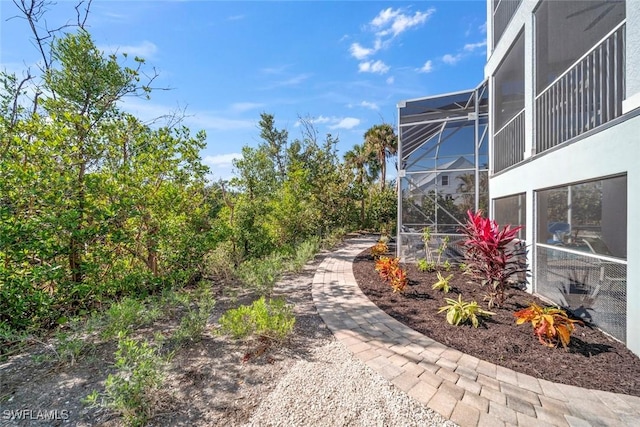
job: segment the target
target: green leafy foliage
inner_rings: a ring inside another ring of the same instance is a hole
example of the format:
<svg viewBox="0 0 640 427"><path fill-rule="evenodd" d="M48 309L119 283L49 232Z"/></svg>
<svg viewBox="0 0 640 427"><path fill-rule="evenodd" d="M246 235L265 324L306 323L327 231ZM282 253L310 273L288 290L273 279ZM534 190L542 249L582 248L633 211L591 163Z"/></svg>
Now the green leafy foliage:
<svg viewBox="0 0 640 427"><path fill-rule="evenodd" d="M84 399L84 403L94 406L99 406L113 409L122 415L126 425L135 427L145 425L153 412L155 402L154 397L164 380L163 367L164 361L158 353L158 349L145 341L141 342L121 336L119 339L115 365L117 372L108 376L105 385L105 392L101 394L94 390L91 394Z"/></svg>
<svg viewBox="0 0 640 427"><path fill-rule="evenodd" d="M148 307L143 303L136 299L128 297L119 302L113 303L106 312L104 318L104 327L101 334L103 338L108 339L121 335L127 335L137 327L150 324L160 317L161 313L157 307Z"/></svg>
<svg viewBox="0 0 640 427"><path fill-rule="evenodd" d="M245 338L249 336L254 335L274 340L282 340L292 331L295 323L295 318L293 314L292 307L282 298L278 298L267 300L263 297L253 302L250 306L244 305L226 312L219 320L221 333L230 335L234 338Z"/></svg>
<svg viewBox="0 0 640 427"><path fill-rule="evenodd" d="M416 265L419 270L423 272L431 272L436 270L436 266L435 262L431 261L431 262L426 259L422 258L417 261Z"/></svg>
<svg viewBox="0 0 640 427"><path fill-rule="evenodd" d="M440 307L438 313L446 312L446 319L449 324L457 326L465 323L470 322L473 327L478 328L480 321L480 317L487 317L496 314L492 312L483 310L475 301L468 302L462 301L462 295L458 295L458 299L445 298L447 305Z"/></svg>
<svg viewBox="0 0 640 427"><path fill-rule="evenodd" d="M438 281L432 287L432 289L437 290L441 290L445 293L448 293L450 290L450 286L449 282L453 276L454 275L450 275L445 278L442 275L439 270L437 273Z"/></svg>
<svg viewBox="0 0 640 427"><path fill-rule="evenodd" d="M0 312L0 320L17 329L53 328L58 318L91 310L128 295L144 296L161 288L185 281L201 269L203 255L218 237L211 229L210 219L216 207L205 198L205 176L208 170L200 161L199 152L205 145L205 135L201 132L193 137L187 128L151 128L133 117L118 110L118 101L127 95L148 94L148 88L141 83L140 69L145 61L137 59L132 68L116 56L104 56L85 30L55 39L51 53L58 66L44 70L42 92L31 114L14 115L9 126L5 115L0 121L3 136L0 151Z"/></svg>
<svg viewBox="0 0 640 427"><path fill-rule="evenodd" d="M575 328L575 324L584 324L579 320L569 318L564 310L553 307L541 307L536 304L532 304L528 307L514 313L517 325L529 322L532 326L535 334L538 338L541 344L550 347L557 347L560 343L566 350L570 341L570 337Z"/></svg>
<svg viewBox="0 0 640 427"><path fill-rule="evenodd" d="M215 306L215 301L209 288L202 287L192 296L193 304L189 304L188 309L182 317L178 328L172 337L177 343L195 342L200 341L207 328L209 318Z"/></svg>

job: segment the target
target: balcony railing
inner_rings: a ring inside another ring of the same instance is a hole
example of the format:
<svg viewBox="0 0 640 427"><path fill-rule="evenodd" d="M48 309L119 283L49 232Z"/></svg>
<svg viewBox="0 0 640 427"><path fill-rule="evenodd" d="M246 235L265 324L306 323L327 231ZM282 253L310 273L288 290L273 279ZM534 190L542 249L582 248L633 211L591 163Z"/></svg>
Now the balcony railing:
<svg viewBox="0 0 640 427"><path fill-rule="evenodd" d="M559 77L536 98L536 151L540 153L605 123L621 115L624 92L625 26L623 22L590 51Z"/></svg>
<svg viewBox="0 0 640 427"><path fill-rule="evenodd" d="M525 148L524 109L523 109L494 135L493 156L494 172L498 172L523 160Z"/></svg>
<svg viewBox="0 0 640 427"><path fill-rule="evenodd" d="M503 34L508 24L518 8L522 0L494 0L493 19L493 47L495 47Z"/></svg>

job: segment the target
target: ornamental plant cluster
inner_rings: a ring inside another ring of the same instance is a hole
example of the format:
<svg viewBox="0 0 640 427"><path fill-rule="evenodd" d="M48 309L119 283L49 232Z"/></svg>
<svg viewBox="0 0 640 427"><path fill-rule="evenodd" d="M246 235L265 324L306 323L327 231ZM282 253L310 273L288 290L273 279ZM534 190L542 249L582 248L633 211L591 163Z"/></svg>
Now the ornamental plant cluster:
<svg viewBox="0 0 640 427"><path fill-rule="evenodd" d="M557 347L560 343L566 350L569 343L571 334L575 328L575 324L583 324L582 321L569 318L564 310L552 307L541 307L533 303L527 308L514 313L517 325L530 322L536 336L543 345L550 347Z"/></svg>
<svg viewBox="0 0 640 427"><path fill-rule="evenodd" d="M480 280L482 286L487 287L487 297L490 309L494 304L500 306L504 303L506 290L514 281L514 276L525 271L518 259L519 251L513 243L522 227L520 226L512 228L508 225L501 229L495 221L482 217L482 210L475 213L467 211L468 221L462 230L466 237L463 245L466 250L465 256L467 260L466 264L469 271L476 279Z"/></svg>
<svg viewBox="0 0 640 427"><path fill-rule="evenodd" d="M389 257L381 256L376 260L375 269L379 274L382 280L389 283L394 293L399 292L404 292L408 283L408 279L406 270L401 268L399 264L399 258L395 257Z"/></svg>
<svg viewBox="0 0 640 427"><path fill-rule="evenodd" d="M518 233L522 227L512 227L508 225L501 229L495 221L482 217L482 211L474 213L467 211L468 219L463 231L467 238L463 244L466 250L465 257L467 261L465 265L465 274L469 274L479 280L482 286L488 287L487 296L489 308L495 305L500 306L504 303L506 296L506 290L515 283L514 277L520 273L526 273L527 269L519 259L521 252L515 242ZM564 310L554 307L541 307L533 303L528 307L514 313L517 325L529 322L533 326L534 334L543 345L550 347L556 347L560 344L566 349L570 341L570 336L575 328L575 324L583 324L580 320L571 319ZM455 310L462 310L465 306L459 297L459 301L449 300L449 305L441 308L441 312L448 309L448 315ZM484 312L480 315L491 315L491 312Z"/></svg>

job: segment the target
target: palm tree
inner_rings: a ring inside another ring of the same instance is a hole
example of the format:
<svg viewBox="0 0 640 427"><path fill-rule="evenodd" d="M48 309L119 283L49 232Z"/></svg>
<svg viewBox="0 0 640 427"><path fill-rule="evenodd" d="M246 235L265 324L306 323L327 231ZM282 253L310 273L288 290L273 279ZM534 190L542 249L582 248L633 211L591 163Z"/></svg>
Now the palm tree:
<svg viewBox="0 0 640 427"><path fill-rule="evenodd" d="M355 144L351 151L346 152L344 158L346 165L355 170L356 186L358 190L361 205L360 213L361 225L363 227L365 220L365 200L364 193L365 185L371 182L378 172L378 166L374 154L370 151L365 149L364 145Z"/></svg>
<svg viewBox="0 0 640 427"><path fill-rule="evenodd" d="M397 150L398 139L393 128L390 124L383 124L375 125L368 130L367 131L364 136L365 141L364 144L367 150L375 154L381 173L380 185L382 191L386 184L386 160L395 154Z"/></svg>

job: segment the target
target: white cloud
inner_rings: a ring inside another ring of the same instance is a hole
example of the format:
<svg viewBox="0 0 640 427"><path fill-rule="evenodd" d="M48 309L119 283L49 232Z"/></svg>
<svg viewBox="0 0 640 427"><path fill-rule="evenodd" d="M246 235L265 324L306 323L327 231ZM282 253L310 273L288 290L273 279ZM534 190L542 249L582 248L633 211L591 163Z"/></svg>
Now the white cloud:
<svg viewBox="0 0 640 427"><path fill-rule="evenodd" d="M487 30L487 24L485 21L483 24L479 26L479 31L484 34L486 34Z"/></svg>
<svg viewBox="0 0 640 427"><path fill-rule="evenodd" d="M375 50L370 48L366 48L362 47L359 43L353 43L350 47L349 51L353 57L359 60L365 59L367 57L375 53Z"/></svg>
<svg viewBox="0 0 640 427"><path fill-rule="evenodd" d="M394 83L395 82L395 78L392 76L391 76L386 79L386 83L390 85Z"/></svg>
<svg viewBox="0 0 640 427"><path fill-rule="evenodd" d="M482 42L465 44L464 49L464 50L468 52L472 52L479 48L485 47L486 45L486 41L480 41Z"/></svg>
<svg viewBox="0 0 640 427"><path fill-rule="evenodd" d="M431 15L436 11L432 8L423 12L417 11L413 16L407 15L400 9L387 8L387 9L381 11L371 22L371 26L377 31L376 34L381 37L391 35L395 37L411 28L424 24Z"/></svg>
<svg viewBox="0 0 640 427"><path fill-rule="evenodd" d="M241 20L245 18L245 15L233 15L233 16L226 17L228 21L232 21Z"/></svg>
<svg viewBox="0 0 640 427"><path fill-rule="evenodd" d="M351 129L359 125L360 124L360 120L356 118L348 117L341 119L339 122L334 125L329 126L330 129Z"/></svg>
<svg viewBox="0 0 640 427"><path fill-rule="evenodd" d="M255 127L255 122L250 120L231 119L207 112L195 112L185 118L185 123L193 125L195 127L207 130L209 129L214 130L231 130L250 129Z"/></svg>
<svg viewBox="0 0 640 427"><path fill-rule="evenodd" d="M371 73L384 74L389 71L390 67L385 64L380 60L374 61L376 62L371 61L361 62L359 65L359 72L367 72Z"/></svg>
<svg viewBox="0 0 640 427"><path fill-rule="evenodd" d="M323 124L331 122L333 120L337 120L335 119L331 119L331 118L320 115L319 117L315 118L311 118L307 120L309 122L313 124ZM297 126L301 123L299 122L300 121L296 122L296 126Z"/></svg>
<svg viewBox="0 0 640 427"><path fill-rule="evenodd" d="M242 158L242 154L238 153L227 153L229 154L207 155L203 157L203 163L210 167L210 172L207 177L210 182L215 182L220 180L227 181L231 179L234 175L233 170L233 160Z"/></svg>
<svg viewBox="0 0 640 427"><path fill-rule="evenodd" d="M183 114L182 122L192 128L194 131L199 129L212 130L231 130L250 129L255 128L255 122L250 120L229 119L219 114L208 111L195 111L177 107L172 107L132 98L129 98L121 103L122 108L126 111L134 115L144 122L151 122L163 117L170 117L177 113L178 117Z"/></svg>
<svg viewBox="0 0 640 427"><path fill-rule="evenodd" d="M424 65L420 68L419 72L424 73L428 73L432 71L433 69L433 65L431 60L427 60Z"/></svg>
<svg viewBox="0 0 640 427"><path fill-rule="evenodd" d="M333 116L329 117L321 115L319 116L306 119L304 120L312 124L320 124L327 125L329 129L351 129L356 126L360 125L360 119L349 117L337 117ZM300 120L295 123L296 127L300 126Z"/></svg>
<svg viewBox="0 0 640 427"><path fill-rule="evenodd" d="M280 87L289 86L294 86L298 85L311 77L311 74L301 74L288 78L288 79L275 82L265 89L272 89Z"/></svg>
<svg viewBox="0 0 640 427"><path fill-rule="evenodd" d="M454 65L462 58L461 54L452 55L450 54L446 54L442 57L442 61L450 65Z"/></svg>
<svg viewBox="0 0 640 427"><path fill-rule="evenodd" d="M137 45L112 45L98 46L98 49L103 51L108 54L116 53L121 54L125 53L130 56L135 56L140 57L146 59L150 59L154 57L158 50L157 46L153 43L145 40L141 44Z"/></svg>
<svg viewBox="0 0 640 427"><path fill-rule="evenodd" d="M231 105L231 109L233 112L240 113L244 112L261 108L265 105L261 103L243 102L239 102Z"/></svg>
<svg viewBox="0 0 640 427"><path fill-rule="evenodd" d="M366 101L363 101L359 104L363 107L368 108L372 110L379 110L379 106L375 103L370 102Z"/></svg>
<svg viewBox="0 0 640 427"><path fill-rule="evenodd" d="M241 153L228 153L230 154L208 155L203 158L203 163L209 166L214 168L223 167L231 167L233 160L243 157Z"/></svg>

